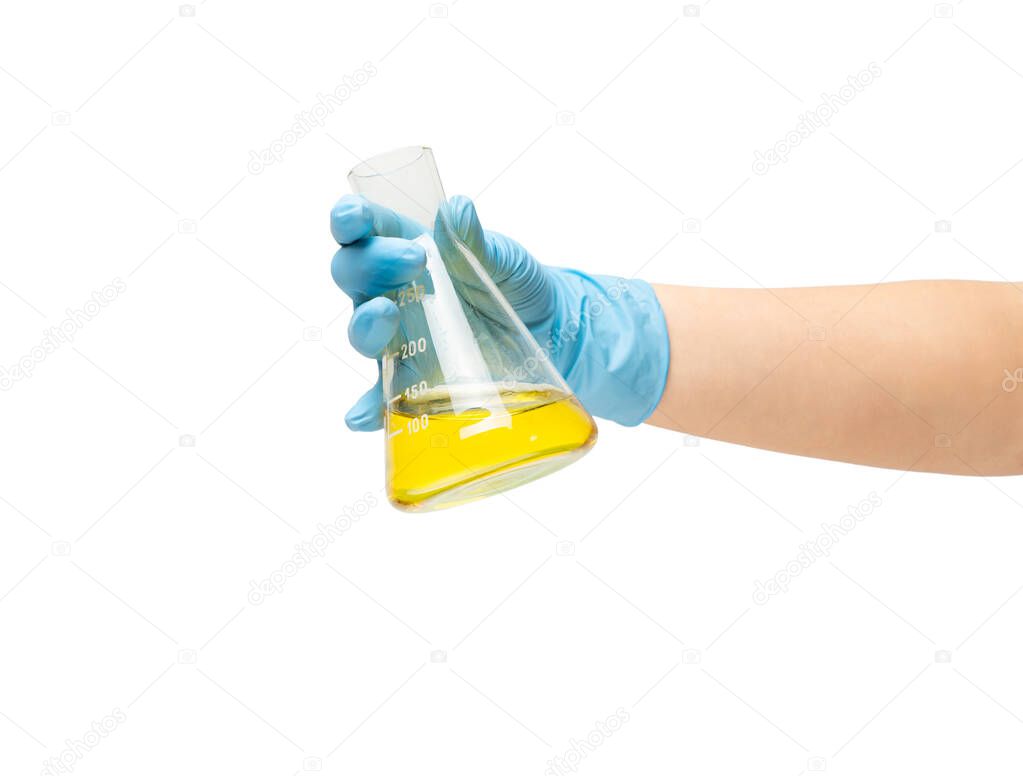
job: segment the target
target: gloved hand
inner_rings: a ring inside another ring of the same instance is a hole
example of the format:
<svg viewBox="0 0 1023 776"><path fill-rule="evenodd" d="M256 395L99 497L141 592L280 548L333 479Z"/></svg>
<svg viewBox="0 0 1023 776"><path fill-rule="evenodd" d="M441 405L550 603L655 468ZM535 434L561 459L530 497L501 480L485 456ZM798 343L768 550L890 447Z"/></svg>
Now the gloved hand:
<svg viewBox="0 0 1023 776"><path fill-rule="evenodd" d="M668 335L662 311L652 288L642 280L588 275L577 270L545 267L516 241L497 233L483 231L471 199L455 196L445 205L450 224L479 260L590 414L634 426L647 418L659 403L666 381L669 357ZM379 358L399 327L399 310L393 301L379 295L396 289L419 277L425 266L425 249L410 240L427 231L422 225L356 195L345 195L331 210L331 232L341 247L334 256L331 269L335 282L351 297L356 308L348 328L349 339L357 351L370 358ZM375 386L355 403L344 419L351 430L368 431L382 428L384 406L379 378Z"/></svg>

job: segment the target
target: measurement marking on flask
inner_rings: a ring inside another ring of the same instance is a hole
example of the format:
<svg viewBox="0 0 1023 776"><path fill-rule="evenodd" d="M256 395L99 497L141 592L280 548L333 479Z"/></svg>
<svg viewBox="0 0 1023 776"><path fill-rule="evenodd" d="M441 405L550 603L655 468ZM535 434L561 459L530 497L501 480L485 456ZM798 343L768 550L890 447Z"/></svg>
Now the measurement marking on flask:
<svg viewBox="0 0 1023 776"><path fill-rule="evenodd" d="M418 339L410 340L402 344L398 358L403 359L427 352L427 342L425 337L419 337Z"/></svg>
<svg viewBox="0 0 1023 776"><path fill-rule="evenodd" d="M427 414L423 414L412 418L407 422L406 427L408 429L410 434L414 434L427 428L429 424L429 417Z"/></svg>
<svg viewBox="0 0 1023 776"><path fill-rule="evenodd" d="M401 434L404 429L398 429L388 434L388 439L395 437L400 434Z"/></svg>
<svg viewBox="0 0 1023 776"><path fill-rule="evenodd" d="M402 393L403 398L407 400L414 400L428 389L428 383L424 380L416 384L407 387Z"/></svg>
<svg viewBox="0 0 1023 776"><path fill-rule="evenodd" d="M424 286L420 285L413 281L409 287L399 289L397 296L397 305L400 307L421 302L425 297L426 290Z"/></svg>

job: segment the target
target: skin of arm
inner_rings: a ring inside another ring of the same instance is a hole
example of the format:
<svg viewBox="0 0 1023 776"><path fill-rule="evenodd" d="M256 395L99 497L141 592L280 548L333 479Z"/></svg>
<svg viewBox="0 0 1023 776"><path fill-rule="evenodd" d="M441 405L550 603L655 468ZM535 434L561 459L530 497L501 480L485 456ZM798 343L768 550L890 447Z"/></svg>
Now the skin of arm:
<svg viewBox="0 0 1023 776"><path fill-rule="evenodd" d="M648 423L708 438L793 454L896 469L985 476L1023 474L1023 394L1012 377L1023 364L1023 289L1015 284L944 280L903 282L876 285L781 289L728 289L654 285L665 315L670 341L670 366L663 398Z"/></svg>

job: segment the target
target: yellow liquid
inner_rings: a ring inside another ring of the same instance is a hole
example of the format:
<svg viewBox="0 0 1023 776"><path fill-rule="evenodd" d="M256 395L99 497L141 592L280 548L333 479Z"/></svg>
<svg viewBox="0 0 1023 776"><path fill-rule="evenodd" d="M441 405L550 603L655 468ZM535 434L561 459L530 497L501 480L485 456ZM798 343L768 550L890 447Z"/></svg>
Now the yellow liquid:
<svg viewBox="0 0 1023 776"><path fill-rule="evenodd" d="M475 407L456 413L446 388L433 388L413 399L398 397L389 404L386 422L387 444L387 485L389 500L400 509L421 510L441 508L472 501L541 477L578 459L595 443L597 431L591 417L573 395L542 386L525 386L499 391L500 405L487 408Z"/></svg>

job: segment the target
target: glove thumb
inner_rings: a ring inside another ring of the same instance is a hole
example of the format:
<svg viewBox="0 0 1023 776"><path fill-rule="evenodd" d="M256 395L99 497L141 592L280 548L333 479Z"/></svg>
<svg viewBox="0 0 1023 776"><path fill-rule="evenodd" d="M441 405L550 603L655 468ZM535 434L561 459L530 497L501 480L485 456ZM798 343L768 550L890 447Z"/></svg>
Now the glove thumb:
<svg viewBox="0 0 1023 776"><path fill-rule="evenodd" d="M539 266L530 259L523 248L508 238L496 233L485 233L472 200L462 195L454 195L442 208L442 214L452 235L469 249L495 282L501 287L510 300L516 294L503 286L510 279L521 280L537 270ZM444 249L444 241L442 236L438 242ZM526 265L535 265L531 270ZM443 234L438 228L437 233Z"/></svg>
<svg viewBox="0 0 1023 776"><path fill-rule="evenodd" d="M446 214L452 229L456 235L478 258L482 259L486 257L485 235L473 202L467 196L457 195L450 199L446 205Z"/></svg>
<svg viewBox="0 0 1023 776"><path fill-rule="evenodd" d="M518 243L496 232L485 233L473 203L467 196L455 195L443 207L443 215L451 234L471 251L524 322L529 325L545 320L551 313L552 298L549 279L540 264ZM479 286L469 278L464 280L469 287ZM442 252L447 247L439 242ZM478 287L479 292L483 294L484 288Z"/></svg>

